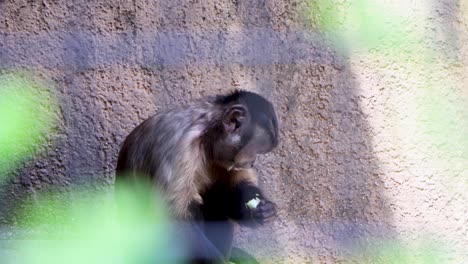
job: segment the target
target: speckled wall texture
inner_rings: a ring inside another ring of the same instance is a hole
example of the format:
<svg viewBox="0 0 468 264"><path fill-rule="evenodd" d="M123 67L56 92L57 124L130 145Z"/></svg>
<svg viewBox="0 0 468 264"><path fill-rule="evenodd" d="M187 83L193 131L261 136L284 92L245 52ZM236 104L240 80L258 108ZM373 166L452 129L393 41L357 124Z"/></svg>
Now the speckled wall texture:
<svg viewBox="0 0 468 264"><path fill-rule="evenodd" d="M257 91L273 101L280 113L282 142L274 152L261 158L258 167L261 184L279 209L279 216L273 223L257 230L241 229L236 242L257 257L281 263L388 263L388 257L399 252L381 253L380 246L385 249L402 247L405 254L417 253L424 241L435 241L431 249L450 263L468 263L468 198L467 85L468 41L467 6L457 1L376 1L402 11L405 22L400 30L422 36L405 39L405 45L390 41L382 46L361 49L351 46L345 52L336 50L329 39L312 25L306 9L311 7L304 1L257 0L185 1L98 1L0 0L0 72L4 73L27 69L50 84L59 101L59 122L43 152L27 162L1 190L0 221L9 226L17 220L13 210L23 199L51 186L58 186L65 190L76 184L87 183L98 190L111 185L118 149L124 138L138 123L161 109L206 95L239 88Z"/></svg>

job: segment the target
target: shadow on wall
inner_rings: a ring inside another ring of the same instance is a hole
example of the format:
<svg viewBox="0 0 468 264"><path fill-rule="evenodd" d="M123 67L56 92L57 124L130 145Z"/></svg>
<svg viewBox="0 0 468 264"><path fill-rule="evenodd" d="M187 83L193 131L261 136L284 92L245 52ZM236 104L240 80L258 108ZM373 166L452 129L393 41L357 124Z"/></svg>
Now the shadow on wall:
<svg viewBox="0 0 468 264"><path fill-rule="evenodd" d="M279 220L258 231L239 232L238 244L265 257L275 257L256 249L266 245L275 247L279 258L310 260L343 260L363 240L392 237L392 217L369 138L370 129L360 108L360 98L354 92L356 86L348 65L330 52L325 41L317 34L304 29L288 27L284 21L291 18L276 15L283 5L278 1L262 1L225 3L221 9L214 3L189 4L184 1L177 1L178 5L163 1L153 6L140 7L124 4L107 5L100 3L88 2L64 9L66 20L46 10L62 10L61 6L52 4L45 10L37 10L32 4L25 7L35 17L24 17L31 25L17 21L17 4L0 5L0 10L8 24L16 25L12 30L0 23L3 41L0 50L2 72L17 68L32 68L56 82L61 104L62 121L57 130L54 144L48 147L45 156L29 163L2 190L0 218L4 223L15 222L10 214L25 197L58 185L66 189L69 185L89 183L99 191L112 183L112 173L119 146L127 133L137 124L157 110L208 93L240 88L254 89L266 95L277 105L282 121L282 143L275 153L263 158L259 168L263 186L279 207ZM52 20L51 24L41 24L40 17ZM99 11L109 9L110 15L104 18Z"/></svg>
<svg viewBox="0 0 468 264"><path fill-rule="evenodd" d="M258 47L244 40L244 49L253 49L261 61L272 60L267 64L260 63L249 65L255 80L256 89L269 96L278 107L282 122L282 143L275 155L263 158L263 167L259 169L263 185L280 209L279 220L272 225L256 232L240 229L238 243L267 259L273 257L299 263L308 261L331 262L355 259L366 260L362 254L371 241L394 239L396 234L392 229L393 216L385 196L384 186L379 171L378 162L373 153L370 135L372 131L360 106L362 98L354 92L357 87L343 49L340 56L329 49L330 44L315 32L287 29L276 31L279 23L273 19L278 3L272 1L258 1L239 5L243 24L247 28L263 28L262 32L249 33L248 29L243 31L249 40L265 38L265 35L272 34L267 41L259 41ZM270 247L276 248L273 255ZM282 45L289 47L282 51Z"/></svg>

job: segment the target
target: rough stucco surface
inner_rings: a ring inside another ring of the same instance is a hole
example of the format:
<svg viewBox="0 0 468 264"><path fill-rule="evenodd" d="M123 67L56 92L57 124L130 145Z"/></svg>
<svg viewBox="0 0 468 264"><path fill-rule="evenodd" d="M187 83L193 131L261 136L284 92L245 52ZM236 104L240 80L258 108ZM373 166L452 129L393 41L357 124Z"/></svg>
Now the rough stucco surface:
<svg viewBox="0 0 468 264"><path fill-rule="evenodd" d="M7 226L17 221L13 208L19 207L22 200L52 186L68 190L74 185L87 183L98 190L111 186L118 148L126 135L140 122L157 111L175 104L181 104L204 95L240 88L256 91L271 99L277 107L282 123L281 144L276 151L261 158L258 167L262 187L279 207L278 218L271 225L255 230L241 229L236 242L255 256L273 258L282 263L339 263L359 257L355 249L366 244L390 239L409 243L426 235L433 236L446 245L455 264L468 260L464 248L467 244L467 168L466 155L437 149L418 132L425 123L413 125L414 99L425 91L413 87L425 86L424 79L433 72L437 82L452 81L450 89L437 91L441 97L459 94L454 103L468 99L468 92L463 86L466 74L466 51L467 25L454 17L459 6L434 0L434 10L423 10L417 6L409 6L409 12L422 13L446 26L444 37L434 33L433 39L448 50L456 50L455 62L446 67L442 53L435 68L415 67L417 60L400 64L373 56L352 53L345 59L338 57L320 35L310 30L302 16L305 3L290 1L108 1L4 1L0 2L0 67L4 73L27 68L49 83L59 100L59 122L42 154L27 162L1 190L0 221ZM460 38L456 47L450 43L450 33ZM468 117L460 113L455 122ZM408 31L418 26L408 23Z"/></svg>

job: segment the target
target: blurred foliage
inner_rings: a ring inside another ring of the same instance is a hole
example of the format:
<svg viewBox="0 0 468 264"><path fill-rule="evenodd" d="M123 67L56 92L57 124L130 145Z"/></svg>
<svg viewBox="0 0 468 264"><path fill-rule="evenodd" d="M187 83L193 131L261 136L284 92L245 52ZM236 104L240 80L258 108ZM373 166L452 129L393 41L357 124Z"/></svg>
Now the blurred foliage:
<svg viewBox="0 0 468 264"><path fill-rule="evenodd" d="M72 200L59 199L60 195L56 193L43 194L24 210L21 225L26 225L36 230L36 239L18 240L15 246L19 251L17 256L12 263L24 264L85 263L108 264L129 263L176 263L176 256L181 257L180 253L170 246L171 242L170 238L171 230L164 208L156 194L150 188L140 185L130 187L124 186L119 189L117 195L119 201L116 207L113 199L86 191L74 191Z"/></svg>
<svg viewBox="0 0 468 264"><path fill-rule="evenodd" d="M392 127L405 132L391 136L400 137L418 152L424 153L426 160L421 160L421 164L428 164L433 175L443 177L446 184L451 183L465 189L467 181L462 177L454 178L466 171L466 160L468 156L468 108L466 102L466 90L463 86L466 72L460 47L462 38L459 34L467 32L455 22L460 22L459 4L444 3L440 1L428 2L363 0L309 0L306 13L311 26L326 37L338 55L352 57L349 65L364 73L355 73L364 81L378 79L383 95L388 101L389 112L397 113L395 121L388 115ZM444 249L443 245L429 242L413 241L407 245L395 241L377 242L369 248L358 251L360 259L352 263L449 263L450 258ZM413 111L404 111L395 106L405 106ZM457 203L463 203L463 198L458 198ZM451 173L440 174L439 171L447 171ZM364 83L362 90L369 87ZM442 230L433 230L440 234ZM442 189L447 186L437 186Z"/></svg>
<svg viewBox="0 0 468 264"><path fill-rule="evenodd" d="M361 250L355 250L356 256L353 260L359 263L364 263L401 264L440 264L449 263L450 258L448 253L445 251L443 246L438 243L434 242L430 239L427 240L415 241L410 244L412 245L405 245L401 242L395 240L373 241L371 243L367 243L368 246Z"/></svg>
<svg viewBox="0 0 468 264"><path fill-rule="evenodd" d="M392 5L390 1L354 0L308 0L307 18L313 27L328 36L336 51L344 55L355 52L363 52L369 61L378 62L369 66L382 68L374 71L380 71L383 76L391 76L393 80L381 80L387 89L406 87L404 79L408 79L415 96L412 100L418 105L413 113L402 113L403 116L407 115L414 116L417 122L412 125L425 136L413 139L428 147L431 152L434 145L442 154L433 153L434 158L445 157L468 158L468 138L465 134L468 130L468 109L462 94L463 88L458 87L465 81L460 75L463 66L457 44L452 42L457 39L456 32L443 32L453 25L442 25L435 19L432 13L407 10L413 6L420 10L432 10L431 3L415 5L402 3ZM446 39L442 42L440 39L442 31ZM407 69L404 73L400 69Z"/></svg>
<svg viewBox="0 0 468 264"><path fill-rule="evenodd" d="M19 163L38 150L40 143L45 141L47 136L54 124L54 116L56 107L56 103L51 94L45 89L45 85L38 80L24 74L21 76L18 74L5 74L0 77L0 181L7 175L9 171L15 168Z"/></svg>
<svg viewBox="0 0 468 264"><path fill-rule="evenodd" d="M466 161L468 158L468 109L465 102L456 91L448 92L437 88L437 83L424 88L424 94L419 98L420 112L418 120L425 134L425 138L430 145L435 147L440 153L433 153L438 157L447 163L447 159L462 159ZM453 80L448 80L444 87L447 89L453 84Z"/></svg>
<svg viewBox="0 0 468 264"><path fill-rule="evenodd" d="M381 46L386 46L386 53L391 51L400 53L399 47L404 46L408 46L410 38L415 38L415 36L404 30L406 22L404 18L376 1L366 0L308 0L307 18L315 28L324 33L331 39L337 51L347 52L351 49L354 51L365 50L369 50Z"/></svg>

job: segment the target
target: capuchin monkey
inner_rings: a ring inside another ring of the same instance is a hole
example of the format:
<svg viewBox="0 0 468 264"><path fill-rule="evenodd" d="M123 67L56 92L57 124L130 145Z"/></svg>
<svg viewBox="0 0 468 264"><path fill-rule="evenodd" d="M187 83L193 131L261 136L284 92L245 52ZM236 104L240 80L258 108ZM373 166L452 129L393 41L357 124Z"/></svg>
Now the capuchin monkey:
<svg viewBox="0 0 468 264"><path fill-rule="evenodd" d="M173 108L149 118L134 129L125 140L119 153L116 171L116 186L122 182L145 181L154 186L169 207L169 211L175 219L185 223L183 230L184 240L188 241L190 263L222 263L229 260L231 252L233 236L233 221L243 225L254 227L263 224L276 214L275 204L266 199L257 185L257 180L253 167L257 155L272 151L278 144L279 136L279 128L278 119L272 104L262 96L252 92L237 90L229 94L213 96L186 105Z"/></svg>

